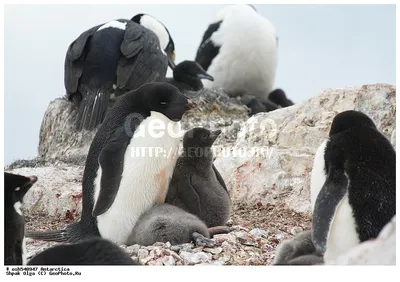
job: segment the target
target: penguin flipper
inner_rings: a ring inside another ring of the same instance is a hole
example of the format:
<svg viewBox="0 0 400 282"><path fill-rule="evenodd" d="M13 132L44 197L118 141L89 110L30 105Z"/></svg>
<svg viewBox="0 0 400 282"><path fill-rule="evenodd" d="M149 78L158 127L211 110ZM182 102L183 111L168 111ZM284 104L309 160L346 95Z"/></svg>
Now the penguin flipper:
<svg viewBox="0 0 400 282"><path fill-rule="evenodd" d="M326 249L326 243L330 225L335 213L337 206L347 192L349 182L343 171L330 171L326 181L319 193L314 208L312 220L312 240L318 252L323 254Z"/></svg>
<svg viewBox="0 0 400 282"><path fill-rule="evenodd" d="M208 71L207 70L211 64L212 60L216 57L219 52L220 46L215 46L211 39L212 34L218 30L222 22L223 21L219 21L217 22L209 25L206 31L204 32L202 40L196 54L195 61L200 64L202 68L206 71Z"/></svg>
<svg viewBox="0 0 400 282"><path fill-rule="evenodd" d="M217 169L214 164L212 164L212 168L215 174L218 181L221 185L226 191L229 195L227 187L221 175Z"/></svg>
<svg viewBox="0 0 400 282"><path fill-rule="evenodd" d="M194 215L201 216L201 209L200 200L199 196L196 191L192 185L192 178L193 177L189 176L191 178L182 180L176 183L177 191L179 197L182 202L185 206L187 211Z"/></svg>
<svg viewBox="0 0 400 282"><path fill-rule="evenodd" d="M125 131L123 126L120 126L112 136L113 136L107 143L100 153L99 158L99 164L102 170L100 182L100 191L92 213L93 217L96 217L106 212L112 205L118 192L119 187L122 176L123 170L125 152L130 139Z"/></svg>

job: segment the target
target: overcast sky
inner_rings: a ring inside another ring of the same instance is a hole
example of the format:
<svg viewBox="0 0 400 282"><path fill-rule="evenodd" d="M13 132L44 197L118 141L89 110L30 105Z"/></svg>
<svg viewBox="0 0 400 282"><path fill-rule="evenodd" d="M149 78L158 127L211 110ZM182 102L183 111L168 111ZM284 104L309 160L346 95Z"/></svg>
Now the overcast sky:
<svg viewBox="0 0 400 282"><path fill-rule="evenodd" d="M191 5L5 5L5 60L4 71L5 93L4 104L5 111L4 140L5 166L17 159L36 158L39 138L39 130L45 110L51 101L64 95L63 73L65 53L69 44L81 33L92 26L118 18L130 18L138 13L149 13L163 22L168 28L175 42L177 63L187 59L194 59L197 47L208 24L223 5ZM375 83L395 83L395 5L255 5L260 14L270 19L275 26L279 37L279 57L276 86L284 89L289 97L296 103L312 97L325 88L351 86ZM245 43L250 49L252 43Z"/></svg>

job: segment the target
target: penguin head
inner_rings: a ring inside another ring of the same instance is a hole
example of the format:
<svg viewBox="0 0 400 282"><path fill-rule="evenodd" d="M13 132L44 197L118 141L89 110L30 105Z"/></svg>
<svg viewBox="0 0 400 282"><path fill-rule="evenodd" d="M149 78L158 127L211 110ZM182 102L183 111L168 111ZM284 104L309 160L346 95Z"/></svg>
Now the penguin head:
<svg viewBox="0 0 400 282"><path fill-rule="evenodd" d="M211 148L211 147L217 138L221 133L223 131L219 130L211 131L205 128L197 127L187 131L184 136L183 141L183 147L187 149L188 148Z"/></svg>
<svg viewBox="0 0 400 282"><path fill-rule="evenodd" d="M22 203L24 196L37 180L37 176L30 176L28 177L20 175L5 172L4 175L5 202L5 207L14 206L17 202Z"/></svg>
<svg viewBox="0 0 400 282"><path fill-rule="evenodd" d="M345 111L340 113L335 116L332 122L331 127L329 134L329 136L339 133L352 128L359 128L365 126L376 129L376 127L374 123L371 118L370 118L365 114L359 111L349 110L350 111Z"/></svg>
<svg viewBox="0 0 400 282"><path fill-rule="evenodd" d="M175 80L192 86L196 86L197 84L201 84L201 79L207 79L212 81L215 79L205 71L197 62L188 60L186 60L176 65L176 66L173 72L173 75Z"/></svg>
<svg viewBox="0 0 400 282"><path fill-rule="evenodd" d="M175 67L175 47L174 42L166 26L158 20L152 16L147 14L141 13L134 16L131 20L139 24L155 33L158 38L160 42L160 48L165 51L168 58L168 64L172 71Z"/></svg>
<svg viewBox="0 0 400 282"><path fill-rule="evenodd" d="M184 113L191 109L195 108L197 105L188 98L181 93L178 88L168 83L160 82L155 82L153 83L149 83L144 85L140 88L143 94L143 99L145 99L147 107L150 112L158 112L162 114L168 118L173 121L180 121Z"/></svg>

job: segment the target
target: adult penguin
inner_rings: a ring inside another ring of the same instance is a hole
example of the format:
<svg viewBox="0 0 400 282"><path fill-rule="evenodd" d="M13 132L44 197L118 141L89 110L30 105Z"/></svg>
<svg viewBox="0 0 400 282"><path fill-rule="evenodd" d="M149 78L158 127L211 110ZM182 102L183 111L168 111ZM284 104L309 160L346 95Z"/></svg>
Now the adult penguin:
<svg viewBox="0 0 400 282"><path fill-rule="evenodd" d="M81 34L70 44L66 53L65 62L64 82L68 99L76 104L78 108L77 130L92 130L104 121L110 98L114 100L128 91L133 90L148 82L164 79L169 65L173 70L175 57L175 48L173 39L164 24L148 14L138 14L130 19L118 19L92 27Z"/></svg>
<svg viewBox="0 0 400 282"><path fill-rule="evenodd" d="M128 92L117 101L95 135L88 153L82 184L83 193L82 206L82 215L80 221L67 226L64 230L51 231L42 233L27 233L27 237L40 240L64 242L76 242L83 239L99 236L118 244L125 244L136 222L142 213L157 203L164 203L168 187L175 165L178 156L177 152L182 137L180 121L184 113L196 106L190 100L180 93L177 88L167 83L154 82L146 84L133 91ZM154 133L154 126L158 127ZM160 131L160 125L164 130Z"/></svg>
<svg viewBox="0 0 400 282"><path fill-rule="evenodd" d="M319 253L323 254L326 262L337 257L356 245L367 240L376 238L381 230L392 218L396 212L396 156L395 151L389 140L378 130L371 118L361 112L351 110L340 113L334 117L329 134L329 138L320 145L315 157L311 180L311 193L313 213L312 224L312 237L313 243Z"/></svg>
<svg viewBox="0 0 400 282"><path fill-rule="evenodd" d="M275 28L269 20L258 13L254 6L250 5L229 5L220 11L204 33L199 47L197 51L195 61L199 63L207 73L213 77L214 81L204 81L204 88L221 88L232 97L252 95L259 101L264 104L266 110L274 110L285 105L278 105L279 99L273 101L269 99L269 95L274 91L274 87L278 58L278 38L276 34ZM282 97L279 93L278 97Z"/></svg>

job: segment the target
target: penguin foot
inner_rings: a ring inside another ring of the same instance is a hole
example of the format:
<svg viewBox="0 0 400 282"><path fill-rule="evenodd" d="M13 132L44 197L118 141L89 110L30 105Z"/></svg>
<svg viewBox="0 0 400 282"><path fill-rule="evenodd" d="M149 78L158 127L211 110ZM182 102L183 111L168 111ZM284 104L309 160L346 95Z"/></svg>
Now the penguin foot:
<svg viewBox="0 0 400 282"><path fill-rule="evenodd" d="M230 233L230 232L235 230L234 228L227 226L216 226L208 228L209 234L210 232L210 237L213 237L214 235L221 234L225 234Z"/></svg>
<svg viewBox="0 0 400 282"><path fill-rule="evenodd" d="M196 232L193 232L192 236L195 242L195 245L199 247L207 247L211 248L215 247L216 243L212 240L208 238L207 238L201 234Z"/></svg>

